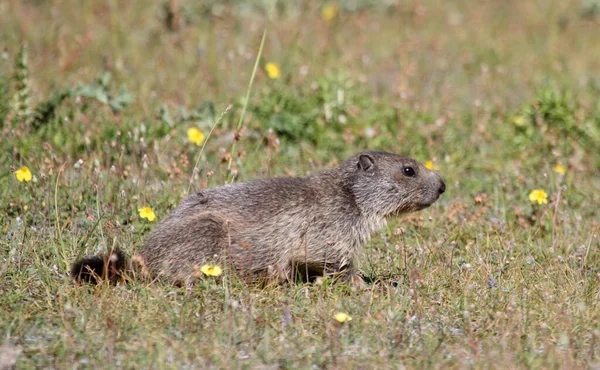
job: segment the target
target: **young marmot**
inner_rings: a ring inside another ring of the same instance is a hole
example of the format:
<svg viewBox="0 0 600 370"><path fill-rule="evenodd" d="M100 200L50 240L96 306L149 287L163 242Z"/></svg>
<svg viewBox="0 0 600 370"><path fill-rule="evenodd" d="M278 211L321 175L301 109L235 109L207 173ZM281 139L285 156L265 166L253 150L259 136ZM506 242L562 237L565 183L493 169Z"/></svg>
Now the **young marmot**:
<svg viewBox="0 0 600 370"><path fill-rule="evenodd" d="M336 168L318 172L306 177L285 177L230 184L202 190L183 199L179 206L154 229L136 258L153 276L164 276L179 282L190 282L202 264L226 260L242 276L251 278L270 277L286 280L299 276L310 278L320 275L339 273L345 280L357 277L354 268L356 255L368 241L372 232L384 226L387 218L423 209L434 203L445 190L445 185L439 175L411 158L381 151L369 151L356 154ZM104 256L86 257L72 265L71 275L77 280L96 282L96 278L107 278L114 281L118 271L129 270L121 252Z"/></svg>

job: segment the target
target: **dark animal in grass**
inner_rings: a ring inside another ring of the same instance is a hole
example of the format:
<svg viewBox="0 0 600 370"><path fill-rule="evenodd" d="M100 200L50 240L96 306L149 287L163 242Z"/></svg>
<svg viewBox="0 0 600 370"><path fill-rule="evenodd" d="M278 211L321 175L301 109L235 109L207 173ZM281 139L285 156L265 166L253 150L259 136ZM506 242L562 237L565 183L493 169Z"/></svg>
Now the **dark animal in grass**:
<svg viewBox="0 0 600 370"><path fill-rule="evenodd" d="M167 278L188 284L197 276L199 266L209 263L226 263L247 279L272 278L286 281L299 276L308 279L321 275L336 274L346 280L360 281L355 269L356 258L372 233L386 225L386 219L426 208L436 201L445 190L445 184L437 173L410 158L382 151L369 151L356 154L336 168L321 171L305 177L283 177L230 184L202 190L183 199L179 206L154 229L135 258L151 276ZM132 264L119 252L112 252L108 256L86 257L74 264L71 274L78 281L96 282L98 278L118 279L121 273L130 270Z"/></svg>

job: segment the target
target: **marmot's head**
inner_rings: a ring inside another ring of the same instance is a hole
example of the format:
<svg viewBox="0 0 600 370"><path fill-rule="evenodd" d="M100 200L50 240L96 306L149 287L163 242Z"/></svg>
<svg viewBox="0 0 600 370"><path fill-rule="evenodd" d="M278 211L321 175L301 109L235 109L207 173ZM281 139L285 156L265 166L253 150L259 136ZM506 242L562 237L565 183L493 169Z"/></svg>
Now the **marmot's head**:
<svg viewBox="0 0 600 370"><path fill-rule="evenodd" d="M344 164L346 171L353 171L352 187L358 204L361 209L372 212L384 217L393 216L416 211L426 208L433 204L445 190L445 184L439 175L413 159L391 153L375 151L369 151L356 154Z"/></svg>

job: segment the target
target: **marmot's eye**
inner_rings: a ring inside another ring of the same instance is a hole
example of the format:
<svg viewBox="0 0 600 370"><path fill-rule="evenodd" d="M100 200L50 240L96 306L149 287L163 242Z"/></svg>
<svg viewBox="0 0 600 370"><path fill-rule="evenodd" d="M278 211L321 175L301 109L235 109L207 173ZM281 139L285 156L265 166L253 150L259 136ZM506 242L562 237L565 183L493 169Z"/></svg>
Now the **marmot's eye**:
<svg viewBox="0 0 600 370"><path fill-rule="evenodd" d="M416 173L412 167L404 167L403 170L402 169L404 175L410 177L414 177Z"/></svg>

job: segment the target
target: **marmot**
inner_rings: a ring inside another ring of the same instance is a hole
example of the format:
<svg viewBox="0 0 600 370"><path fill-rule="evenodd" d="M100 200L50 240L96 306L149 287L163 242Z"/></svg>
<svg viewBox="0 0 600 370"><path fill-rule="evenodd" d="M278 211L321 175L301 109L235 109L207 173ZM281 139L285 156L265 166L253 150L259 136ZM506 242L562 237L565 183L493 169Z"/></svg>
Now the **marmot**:
<svg viewBox="0 0 600 370"><path fill-rule="evenodd" d="M357 277L354 267L357 254L369 239L372 232L384 226L387 218L424 209L436 201L445 190L445 184L437 173L410 158L382 151L367 151L356 154L336 168L321 171L305 177L284 177L229 184L206 189L188 196L154 229L136 257L153 276L163 276L181 282L189 282L202 264L226 261L244 278L272 277L282 280L289 280L301 275L309 279L324 274L338 274L343 278L352 280ZM98 276L113 280L131 263L125 263L123 254L118 252L104 256L86 257L72 265L71 275L77 280L96 282Z"/></svg>

